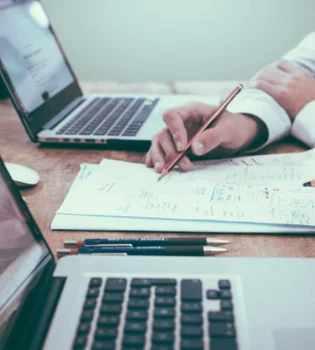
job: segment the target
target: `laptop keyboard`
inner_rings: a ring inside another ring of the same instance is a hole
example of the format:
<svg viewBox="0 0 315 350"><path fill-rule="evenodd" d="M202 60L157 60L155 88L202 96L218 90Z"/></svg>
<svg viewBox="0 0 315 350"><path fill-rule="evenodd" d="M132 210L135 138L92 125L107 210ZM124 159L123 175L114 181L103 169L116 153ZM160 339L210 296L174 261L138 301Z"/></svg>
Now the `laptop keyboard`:
<svg viewBox="0 0 315 350"><path fill-rule="evenodd" d="M61 135L90 135L101 136L105 135L112 136L135 136L142 126L156 105L159 99L150 100L142 98L96 98L67 123L57 130L56 134Z"/></svg>
<svg viewBox="0 0 315 350"><path fill-rule="evenodd" d="M235 323L232 285L230 280L226 279L216 280L216 288L203 288L203 282L199 279L145 278L108 278L104 280L100 278L91 278L89 284L72 349L147 349L158 350L183 349L238 350L237 333Z"/></svg>

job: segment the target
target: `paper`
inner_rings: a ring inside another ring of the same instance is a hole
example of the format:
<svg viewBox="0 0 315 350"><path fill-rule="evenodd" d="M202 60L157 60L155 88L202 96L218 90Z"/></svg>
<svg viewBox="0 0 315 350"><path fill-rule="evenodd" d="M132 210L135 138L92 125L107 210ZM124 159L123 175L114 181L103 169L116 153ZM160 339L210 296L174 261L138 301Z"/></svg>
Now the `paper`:
<svg viewBox="0 0 315 350"><path fill-rule="evenodd" d="M305 225L315 226L315 193L313 189L302 187L302 183L312 178L313 166L305 166L289 167L273 166L255 167L250 166L236 167L217 165L198 167L193 171L184 173L174 171L157 183L157 174L143 165L110 160L103 160L81 188L80 192L66 199L58 212L65 214L110 216L123 218L128 217L178 220L221 221L276 224Z"/></svg>
<svg viewBox="0 0 315 350"><path fill-rule="evenodd" d="M98 230L147 231L190 232L245 232L292 233L296 232L303 233L314 233L315 228L308 226L301 226L297 225L288 227L287 225L269 224L217 221L181 220L177 220L141 218L119 218L107 216L91 215L66 214L62 212L62 206L54 218L51 227L53 229L86 230ZM68 202L68 205L72 205L73 201L76 201L76 194L81 193L82 187L92 172L97 169L98 165L86 164L82 164L81 169L72 186L64 203Z"/></svg>

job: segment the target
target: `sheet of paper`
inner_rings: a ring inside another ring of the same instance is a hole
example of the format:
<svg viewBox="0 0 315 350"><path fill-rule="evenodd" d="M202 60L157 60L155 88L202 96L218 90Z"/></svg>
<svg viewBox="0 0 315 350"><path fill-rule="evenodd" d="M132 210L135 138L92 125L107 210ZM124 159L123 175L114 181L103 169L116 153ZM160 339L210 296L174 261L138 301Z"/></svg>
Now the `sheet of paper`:
<svg viewBox="0 0 315 350"><path fill-rule="evenodd" d="M189 221L160 219L140 218L120 218L118 221L116 217L111 217L95 215L86 216L88 215L64 214L58 211L53 220L51 226L53 230L93 230L123 231L170 232L185 232L194 233L209 232L213 233L217 232L250 233L289 233L309 233L314 234L315 228L304 226L293 226L269 224L245 223L224 222L216 221L212 222L193 220ZM97 164L81 164L81 168L72 185L67 197L81 191L81 187L97 167Z"/></svg>
<svg viewBox="0 0 315 350"><path fill-rule="evenodd" d="M151 169L147 169L144 165L110 160L103 160L82 187L80 193L65 200L59 211L64 214L93 215L184 220L247 222L304 225L315 225L315 199L313 189L303 188L301 182L312 178L313 167L224 167L220 166L221 172L215 170L216 166L204 167L199 171L194 171L187 173L173 172L161 181L157 182L157 174Z"/></svg>

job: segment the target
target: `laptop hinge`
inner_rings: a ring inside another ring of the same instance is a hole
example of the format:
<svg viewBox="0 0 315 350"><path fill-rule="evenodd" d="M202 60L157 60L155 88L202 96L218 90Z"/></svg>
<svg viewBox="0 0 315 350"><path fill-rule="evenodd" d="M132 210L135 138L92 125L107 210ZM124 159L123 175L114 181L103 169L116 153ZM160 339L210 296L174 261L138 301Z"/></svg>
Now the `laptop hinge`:
<svg viewBox="0 0 315 350"><path fill-rule="evenodd" d="M61 111L41 128L45 130L50 129L50 130L54 128L62 121L74 110L85 101L85 97L84 99L82 96L77 98L69 104Z"/></svg>

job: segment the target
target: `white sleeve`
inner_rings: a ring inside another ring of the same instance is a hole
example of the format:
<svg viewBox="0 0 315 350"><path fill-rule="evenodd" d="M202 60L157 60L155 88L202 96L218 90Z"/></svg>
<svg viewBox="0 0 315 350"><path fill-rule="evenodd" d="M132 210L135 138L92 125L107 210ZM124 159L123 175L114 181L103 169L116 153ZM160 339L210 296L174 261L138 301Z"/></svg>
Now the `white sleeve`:
<svg viewBox="0 0 315 350"><path fill-rule="evenodd" d="M239 113L252 115L261 120L267 126L268 136L266 142L255 149L247 149L246 152L254 152L277 140L281 139L289 134L291 126L291 121L285 110L271 97L263 91L256 89L248 89L240 92L228 106L227 110L234 113Z"/></svg>
<svg viewBox="0 0 315 350"><path fill-rule="evenodd" d="M315 146L315 101L312 101L305 106L298 114L295 119L291 131L292 135L309 146L309 147L314 148Z"/></svg>
<svg viewBox="0 0 315 350"><path fill-rule="evenodd" d="M308 35L302 40L300 44L290 51L283 56L283 59L288 60L295 63L299 66L303 68L315 79L315 32Z"/></svg>
<svg viewBox="0 0 315 350"><path fill-rule="evenodd" d="M298 114L295 119L293 123L291 132L293 136L300 140L306 144L311 147L315 147L315 101L312 101L305 106ZM315 32L306 36L302 42L294 49L288 52L283 58L292 61L303 68L315 79Z"/></svg>

